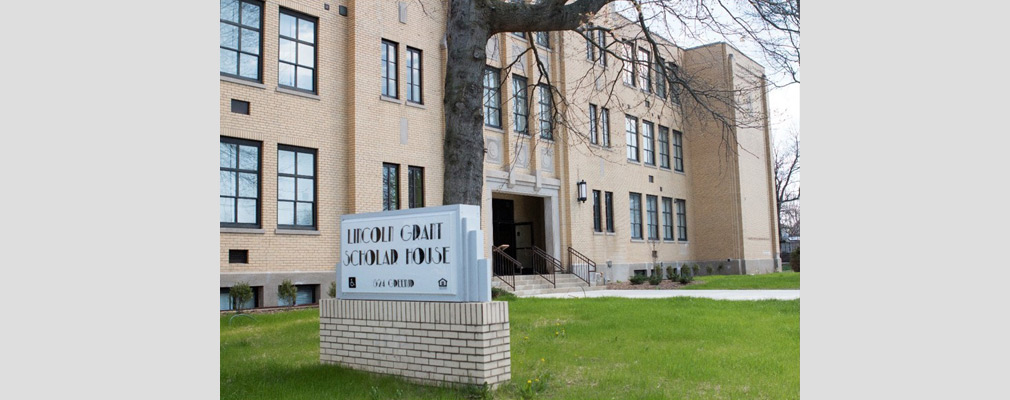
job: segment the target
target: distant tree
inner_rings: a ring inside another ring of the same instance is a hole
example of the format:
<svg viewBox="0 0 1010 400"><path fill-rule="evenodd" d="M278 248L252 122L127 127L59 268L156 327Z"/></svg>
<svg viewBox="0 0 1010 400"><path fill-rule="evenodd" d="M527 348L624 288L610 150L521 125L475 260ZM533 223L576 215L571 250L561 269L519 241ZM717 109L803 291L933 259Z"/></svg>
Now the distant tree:
<svg viewBox="0 0 1010 400"><path fill-rule="evenodd" d="M800 210L799 206L800 194L800 141L798 132L794 132L784 144L776 145L774 151L774 165L776 205L777 216L780 229L785 228L789 235L799 235Z"/></svg>

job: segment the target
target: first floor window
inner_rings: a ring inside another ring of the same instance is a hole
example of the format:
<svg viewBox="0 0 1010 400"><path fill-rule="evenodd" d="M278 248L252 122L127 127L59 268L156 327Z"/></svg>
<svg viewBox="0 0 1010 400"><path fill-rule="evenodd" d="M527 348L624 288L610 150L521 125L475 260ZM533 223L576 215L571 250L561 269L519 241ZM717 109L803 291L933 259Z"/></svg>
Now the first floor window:
<svg viewBox="0 0 1010 400"><path fill-rule="evenodd" d="M626 137L627 159L635 162L639 161L639 147L638 145L637 118L630 116L626 116Z"/></svg>
<svg viewBox="0 0 1010 400"><path fill-rule="evenodd" d="M660 167L665 168L670 168L669 138L669 129L661 125L659 127L659 149Z"/></svg>
<svg viewBox="0 0 1010 400"><path fill-rule="evenodd" d="M614 227L614 220L613 213L614 215L613 200L613 192L605 192L606 223L606 231L611 233L615 232Z"/></svg>
<svg viewBox="0 0 1010 400"><path fill-rule="evenodd" d="M383 163L382 184L383 191L382 194L383 211L395 210L399 210L399 192L398 177L399 165L397 164Z"/></svg>
<svg viewBox="0 0 1010 400"><path fill-rule="evenodd" d="M659 234L658 211L657 197L652 195L646 195L646 206L648 230L648 238L651 240L659 240Z"/></svg>
<svg viewBox="0 0 1010 400"><path fill-rule="evenodd" d="M259 216L260 160L261 143L237 138L220 137L220 223L222 227L239 227L258 228L260 224Z"/></svg>
<svg viewBox="0 0 1010 400"><path fill-rule="evenodd" d="M279 46L278 85L309 92L315 92L316 26L316 18L281 8L279 26Z"/></svg>
<svg viewBox="0 0 1010 400"><path fill-rule="evenodd" d="M674 229L672 211L672 198L662 197L663 210L663 214L664 240L674 240Z"/></svg>
<svg viewBox="0 0 1010 400"><path fill-rule="evenodd" d="M408 208L419 208L424 207L424 170L422 167L410 166L408 168Z"/></svg>
<svg viewBox="0 0 1010 400"><path fill-rule="evenodd" d="M484 124L488 126L499 128L501 127L501 109L500 80L500 73L498 69L489 66L485 68L483 84Z"/></svg>
<svg viewBox="0 0 1010 400"><path fill-rule="evenodd" d="M220 0L220 74L231 76L260 82L260 63L262 28L262 2L253 0Z"/></svg>
<svg viewBox="0 0 1010 400"><path fill-rule="evenodd" d="M513 103L514 131L519 134L528 135L528 119L529 109L527 89L527 78L517 75L513 75Z"/></svg>
<svg viewBox="0 0 1010 400"><path fill-rule="evenodd" d="M553 140L553 100L551 87L546 85L539 85L539 100L538 98L539 110L538 114L540 129L540 137L549 140Z"/></svg>
<svg viewBox="0 0 1010 400"><path fill-rule="evenodd" d="M654 136L654 126L652 122L646 121L643 120L642 127L642 142L644 157L644 163L648 165L655 165Z"/></svg>
<svg viewBox="0 0 1010 400"><path fill-rule="evenodd" d="M594 232L602 232L601 215L601 194L599 190L593 190L593 228Z"/></svg>
<svg viewBox="0 0 1010 400"><path fill-rule="evenodd" d="M278 184L277 191L278 203L277 210L278 226L283 228L300 229L311 229L315 227L316 218L315 207L315 188L316 150L284 145L278 145Z"/></svg>
<svg viewBox="0 0 1010 400"><path fill-rule="evenodd" d="M678 131L673 131L673 144L674 152L673 150L674 160L674 169L679 172L683 172L684 170L682 137L682 133Z"/></svg>
<svg viewBox="0 0 1010 400"><path fill-rule="evenodd" d="M687 236L686 215L686 201L682 199L676 199L677 216L678 234L678 240L684 241L688 240Z"/></svg>
<svg viewBox="0 0 1010 400"><path fill-rule="evenodd" d="M631 239L643 239L642 226L641 194L637 193L630 193L629 200Z"/></svg>

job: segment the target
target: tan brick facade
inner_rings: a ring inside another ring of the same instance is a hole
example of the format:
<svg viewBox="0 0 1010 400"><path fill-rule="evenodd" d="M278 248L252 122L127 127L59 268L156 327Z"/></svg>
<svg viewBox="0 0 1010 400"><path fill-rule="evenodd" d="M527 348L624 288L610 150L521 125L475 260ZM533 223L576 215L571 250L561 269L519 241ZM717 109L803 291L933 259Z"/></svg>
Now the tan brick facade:
<svg viewBox="0 0 1010 400"><path fill-rule="evenodd" d="M399 208L408 208L408 166L423 167L424 206L441 205L442 185L444 50L445 9L442 1L349 1L338 3L310 0L269 0L263 3L259 81L222 76L220 87L220 136L260 142L258 227L221 227L220 265L222 289L243 280L258 288L258 306L276 306L276 287L285 278L297 284L318 285L315 299L325 298L338 261L340 214L380 211L383 206L382 163L398 164ZM492 234L492 198L513 199L519 196L542 203L536 231L547 251L566 262L569 245L594 259L609 279L624 280L633 269L643 269L653 263L729 263L749 273L771 271L777 264L777 242L772 191L768 130L763 127L739 127L732 132L740 151L725 152L719 127L698 118L687 118L679 104L622 84L620 65L612 59L605 69L586 58L585 40L575 32L551 32L549 49L537 46L537 53L547 66L551 84L565 96L565 102L554 101L564 123L554 128L553 141L539 138L538 88L527 91L529 136L516 134L513 118L513 74L525 77L532 86L541 81L532 52L523 53L527 41L512 34L497 34L487 46L490 67L513 66L501 72L501 128L485 128L485 194L481 209L487 247L497 243ZM313 149L316 154L314 189L315 226L299 230L278 228L278 145ZM279 18L282 8L315 19L315 90L309 94L279 86ZM673 47L663 58L726 90L760 81L762 68L726 44L715 44L686 50ZM656 165L628 161L626 154L625 115L637 117L640 147L643 121L654 123L657 148L660 126L683 133L684 172L660 167L656 149ZM641 193L643 220L646 213L646 196L657 196L660 240L631 239L629 201L630 192ZM664 239L662 198L685 199L688 241ZM398 97L381 96L380 62L382 40L396 43ZM613 193L614 233L593 233L592 190ZM610 148L587 143L589 103L609 109ZM406 48L422 51L422 104L406 101ZM760 90L748 96L759 120L767 120L767 101ZM626 25L615 15L603 11L594 21L600 25ZM586 180L590 198L584 203L575 200L575 183ZM248 263L229 263L229 250L248 250ZM249 116L230 111L232 99L250 102ZM347 6L347 16L339 15L339 6Z"/></svg>

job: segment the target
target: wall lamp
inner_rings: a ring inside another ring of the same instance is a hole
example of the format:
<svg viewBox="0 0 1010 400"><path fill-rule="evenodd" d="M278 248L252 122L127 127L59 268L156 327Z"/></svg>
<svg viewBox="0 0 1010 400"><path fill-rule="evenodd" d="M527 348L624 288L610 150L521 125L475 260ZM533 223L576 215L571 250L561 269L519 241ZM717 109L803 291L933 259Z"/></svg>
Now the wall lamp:
<svg viewBox="0 0 1010 400"><path fill-rule="evenodd" d="M587 199L587 185L584 180L580 180L577 184L577 190L578 196L577 200L580 202L585 202Z"/></svg>

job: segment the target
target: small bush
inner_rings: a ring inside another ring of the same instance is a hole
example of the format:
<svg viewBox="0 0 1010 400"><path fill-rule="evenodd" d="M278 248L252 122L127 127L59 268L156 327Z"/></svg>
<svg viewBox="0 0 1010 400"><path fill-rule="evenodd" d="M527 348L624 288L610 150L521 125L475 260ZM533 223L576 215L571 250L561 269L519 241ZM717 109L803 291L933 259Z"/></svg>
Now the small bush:
<svg viewBox="0 0 1010 400"><path fill-rule="evenodd" d="M509 301L517 299L517 296L510 292L504 289L496 287L491 287L491 296L493 300L505 301Z"/></svg>
<svg viewBox="0 0 1010 400"><path fill-rule="evenodd" d="M653 285L658 285L661 283L662 279L662 275L660 274L654 274L648 278L650 284Z"/></svg>
<svg viewBox="0 0 1010 400"><path fill-rule="evenodd" d="M713 274L713 270L712 266L708 265L710 266L706 266L706 269L707 275L711 275Z"/></svg>
<svg viewBox="0 0 1010 400"><path fill-rule="evenodd" d="M286 301L288 306L294 306L296 301L297 289L289 279L284 279L278 289L278 298Z"/></svg>
<svg viewBox="0 0 1010 400"><path fill-rule="evenodd" d="M790 256L790 268L795 272L800 272L800 247L798 246L793 251Z"/></svg>
<svg viewBox="0 0 1010 400"><path fill-rule="evenodd" d="M645 275L637 274L629 278L629 282L633 285L637 285L642 283L648 279Z"/></svg>
<svg viewBox="0 0 1010 400"><path fill-rule="evenodd" d="M700 274L701 270L701 266L700 268L697 264L694 264L692 270L693 270L693 274L696 275Z"/></svg>
<svg viewBox="0 0 1010 400"><path fill-rule="evenodd" d="M720 263L717 267L717 271L719 274L723 274L724 269L724 265Z"/></svg>
<svg viewBox="0 0 1010 400"><path fill-rule="evenodd" d="M694 277L688 274L684 274L680 276L679 277L678 281L682 284L687 284L693 281Z"/></svg>
<svg viewBox="0 0 1010 400"><path fill-rule="evenodd" d="M676 281L677 280L676 276L677 276L676 270L673 266L670 266L666 267L667 278L672 281Z"/></svg>
<svg viewBox="0 0 1010 400"><path fill-rule="evenodd" d="M330 288L329 286L328 294L330 298L335 298L337 290L335 281L331 281Z"/></svg>
<svg viewBox="0 0 1010 400"><path fill-rule="evenodd" d="M241 312L243 304L253 298L253 292L250 286L245 282L238 282L229 289L229 295L234 305L236 313Z"/></svg>

